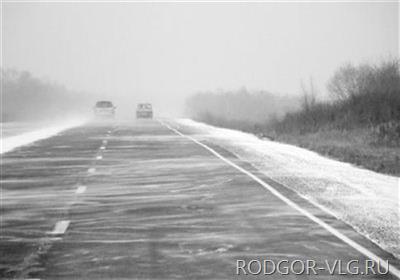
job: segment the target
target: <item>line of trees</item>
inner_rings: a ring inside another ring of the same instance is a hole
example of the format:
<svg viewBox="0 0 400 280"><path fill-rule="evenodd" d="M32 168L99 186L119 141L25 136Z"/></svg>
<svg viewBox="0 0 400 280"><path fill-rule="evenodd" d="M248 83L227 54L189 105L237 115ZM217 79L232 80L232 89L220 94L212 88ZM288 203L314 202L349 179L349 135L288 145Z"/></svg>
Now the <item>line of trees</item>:
<svg viewBox="0 0 400 280"><path fill-rule="evenodd" d="M337 69L327 84L327 90L331 97L329 101L318 102L316 98L318 94L312 79L307 83L301 83L301 98L282 96L263 91L250 92L245 89L234 91L208 92L197 93L188 99L186 105L188 116L211 124L264 134L273 137L278 134L303 134L335 129L344 131L359 128L368 128L382 139L397 143L400 141L400 79L399 60L390 59L375 65L365 63L360 65L346 64Z"/></svg>
<svg viewBox="0 0 400 280"><path fill-rule="evenodd" d="M21 72L14 70L7 69L1 71L2 87L1 106L2 122L17 121L24 121L47 120L56 118L60 119L68 115L85 114L90 106L89 99L85 93L71 91L61 85L41 80L33 76L27 71Z"/></svg>

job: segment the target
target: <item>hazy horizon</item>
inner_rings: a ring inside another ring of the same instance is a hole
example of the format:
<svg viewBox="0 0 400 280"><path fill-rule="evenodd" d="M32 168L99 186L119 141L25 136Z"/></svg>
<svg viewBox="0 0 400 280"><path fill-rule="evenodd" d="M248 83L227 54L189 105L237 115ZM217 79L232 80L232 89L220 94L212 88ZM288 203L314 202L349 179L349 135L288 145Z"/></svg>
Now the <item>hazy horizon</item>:
<svg viewBox="0 0 400 280"><path fill-rule="evenodd" d="M106 98L114 100L118 106L134 107L136 102L153 102L161 114L179 114L185 98L197 91L245 88L292 95L299 93L301 80L307 80L312 77L320 92L324 94L326 81L340 65L346 62L361 63L365 61L376 62L383 58L399 56L399 6L398 2L374 3L211 3L8 3L3 3L3 67L30 71L34 76L51 80L72 89L93 93L93 98Z"/></svg>

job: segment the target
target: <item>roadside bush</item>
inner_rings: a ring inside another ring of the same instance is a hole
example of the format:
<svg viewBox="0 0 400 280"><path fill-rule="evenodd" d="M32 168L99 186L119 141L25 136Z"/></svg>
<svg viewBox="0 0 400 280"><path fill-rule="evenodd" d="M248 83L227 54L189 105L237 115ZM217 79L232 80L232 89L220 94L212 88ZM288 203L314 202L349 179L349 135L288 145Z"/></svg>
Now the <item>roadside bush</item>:
<svg viewBox="0 0 400 280"><path fill-rule="evenodd" d="M385 123L400 123L400 80L399 61L385 61L379 65L370 65L366 64L358 66L347 64L339 68L330 80L327 87L332 97L331 102L307 104L301 111L287 114L283 120L270 123L270 127L274 129L279 133L298 133L302 134L317 131L323 129L335 129L344 130L362 127L370 127L371 129ZM387 139L397 137L395 133L385 133ZM310 95L310 89L306 90L303 89L303 95ZM384 134L380 133L380 137Z"/></svg>

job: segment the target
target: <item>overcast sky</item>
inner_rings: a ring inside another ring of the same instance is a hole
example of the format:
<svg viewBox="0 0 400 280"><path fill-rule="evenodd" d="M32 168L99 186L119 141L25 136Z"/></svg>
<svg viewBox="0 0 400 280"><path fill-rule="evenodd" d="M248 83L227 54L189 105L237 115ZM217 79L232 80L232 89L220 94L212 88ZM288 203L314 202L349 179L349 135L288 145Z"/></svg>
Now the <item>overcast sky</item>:
<svg viewBox="0 0 400 280"><path fill-rule="evenodd" d="M382 3L5 3L3 13L3 66L30 71L35 75L61 83L72 89L83 90L110 96L128 96L135 100L145 100L172 108L174 104L181 104L184 97L196 91L221 89L234 89L244 86L250 89L262 89L281 93L298 94L301 79L308 79L311 75L322 92L327 80L338 66L348 61L356 63L393 56L398 57L399 29L399 10L397 2Z"/></svg>

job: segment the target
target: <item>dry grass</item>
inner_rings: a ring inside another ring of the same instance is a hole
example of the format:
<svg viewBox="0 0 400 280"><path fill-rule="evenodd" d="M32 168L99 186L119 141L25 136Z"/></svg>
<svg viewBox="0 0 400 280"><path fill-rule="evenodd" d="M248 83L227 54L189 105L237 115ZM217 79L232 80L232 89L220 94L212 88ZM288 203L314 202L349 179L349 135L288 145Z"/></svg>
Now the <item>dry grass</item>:
<svg viewBox="0 0 400 280"><path fill-rule="evenodd" d="M400 147L380 145L375 145L375 136L367 129L356 129L358 130L344 131L335 130L323 131L319 131L315 133L310 133L302 135L284 134L274 137L279 141L300 146L315 151L319 153L342 161L347 162L378 172L393 175L400 176Z"/></svg>

